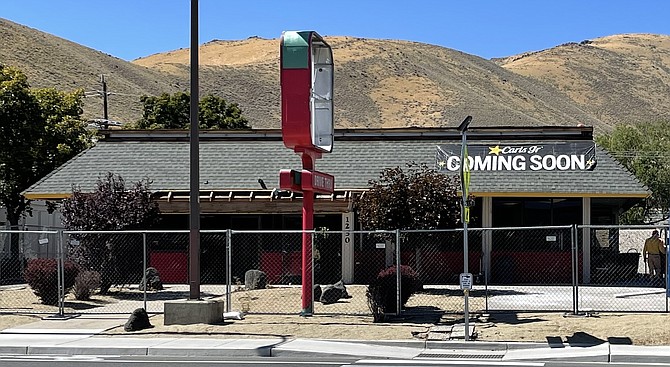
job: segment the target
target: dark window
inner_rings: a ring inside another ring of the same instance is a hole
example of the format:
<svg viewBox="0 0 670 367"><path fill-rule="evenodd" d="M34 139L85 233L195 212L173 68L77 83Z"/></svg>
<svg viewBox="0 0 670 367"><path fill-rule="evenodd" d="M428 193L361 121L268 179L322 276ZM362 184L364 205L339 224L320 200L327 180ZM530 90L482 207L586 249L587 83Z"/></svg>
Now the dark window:
<svg viewBox="0 0 670 367"><path fill-rule="evenodd" d="M582 223L582 198L493 198L493 227L527 227L572 225ZM493 236L495 250L509 250L520 251L524 250L541 251L570 251L570 233L569 229L539 229L535 230L506 230L494 231Z"/></svg>
<svg viewBox="0 0 670 367"><path fill-rule="evenodd" d="M493 227L500 227L541 226L550 226L580 224L582 223L582 198L493 198Z"/></svg>

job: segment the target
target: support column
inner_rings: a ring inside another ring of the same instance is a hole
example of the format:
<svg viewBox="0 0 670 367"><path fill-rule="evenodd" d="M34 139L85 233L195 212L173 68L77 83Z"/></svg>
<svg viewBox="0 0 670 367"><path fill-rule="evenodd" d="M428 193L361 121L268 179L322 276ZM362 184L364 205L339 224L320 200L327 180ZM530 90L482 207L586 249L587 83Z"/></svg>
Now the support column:
<svg viewBox="0 0 670 367"><path fill-rule="evenodd" d="M354 265L355 261L354 250L354 236L352 232L354 227L354 213L352 212L342 213L342 246L341 253L342 279L345 284L352 284L354 280Z"/></svg>
<svg viewBox="0 0 670 367"><path fill-rule="evenodd" d="M580 245L581 247L583 256L582 260L583 264L582 272L583 284L590 284L591 266L591 258L590 254L591 250L591 228L582 228L582 240ZM591 224L591 197L582 197L582 224L587 225Z"/></svg>
<svg viewBox="0 0 670 367"><path fill-rule="evenodd" d="M482 240L483 266L487 283L491 280L490 276L492 243L492 230L484 230ZM482 197L482 226L485 228L493 228L492 197Z"/></svg>

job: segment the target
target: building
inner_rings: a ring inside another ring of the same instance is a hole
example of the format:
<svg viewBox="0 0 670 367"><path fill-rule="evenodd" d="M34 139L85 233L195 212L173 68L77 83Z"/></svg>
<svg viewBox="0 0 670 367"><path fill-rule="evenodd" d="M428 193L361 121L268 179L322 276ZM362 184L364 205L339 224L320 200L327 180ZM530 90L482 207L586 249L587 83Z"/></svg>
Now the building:
<svg viewBox="0 0 670 367"><path fill-rule="evenodd" d="M471 127L467 133L468 151L472 162L470 192L477 198L472 211L472 228L567 225L574 224L617 224L618 214L649 195L648 190L610 155L595 144L592 127ZM250 130L246 131L202 131L200 139L201 229L301 229L301 194L277 191L279 169L301 168L300 157L283 146L280 130ZM94 188L96 180L107 172L118 174L129 182L147 179L163 214L162 228L188 228L189 142L187 131L148 131L108 130L96 146L80 154L26 190L24 196L35 201L58 200L68 196L74 184L85 190ZM404 128L400 129L352 129L336 130L333 152L316 161L316 170L335 175L335 192L331 195L317 195L315 202L315 227L326 227L332 230L343 230L343 223L357 223L352 208L353 198L365 191L369 180L378 178L382 169L405 165L409 162L425 163L447 174L458 174L461 136L457 129L434 128ZM584 260L589 258L590 236L582 236ZM591 271L585 264L582 277L588 283ZM482 238L484 246L496 238ZM533 246L531 242L520 244L512 246ZM353 274L342 275L354 282Z"/></svg>

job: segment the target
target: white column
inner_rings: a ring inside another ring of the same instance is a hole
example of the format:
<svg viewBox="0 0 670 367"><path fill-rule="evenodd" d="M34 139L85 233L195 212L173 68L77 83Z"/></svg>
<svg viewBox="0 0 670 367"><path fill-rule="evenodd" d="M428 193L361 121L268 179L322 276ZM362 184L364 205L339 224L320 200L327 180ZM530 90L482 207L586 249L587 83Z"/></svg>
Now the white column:
<svg viewBox="0 0 670 367"><path fill-rule="evenodd" d="M355 261L354 254L354 236L352 232L354 229L354 213L352 212L342 213L342 249L341 253L342 271L342 279L345 284L349 284L353 283L354 277L354 265Z"/></svg>
<svg viewBox="0 0 670 367"><path fill-rule="evenodd" d="M580 245L582 249L583 255L583 273L582 275L584 284L590 284L590 276L591 272L590 263L591 238L590 233L591 232L590 228L583 228L582 231L582 242ZM585 226L591 224L591 197L582 197L582 222Z"/></svg>

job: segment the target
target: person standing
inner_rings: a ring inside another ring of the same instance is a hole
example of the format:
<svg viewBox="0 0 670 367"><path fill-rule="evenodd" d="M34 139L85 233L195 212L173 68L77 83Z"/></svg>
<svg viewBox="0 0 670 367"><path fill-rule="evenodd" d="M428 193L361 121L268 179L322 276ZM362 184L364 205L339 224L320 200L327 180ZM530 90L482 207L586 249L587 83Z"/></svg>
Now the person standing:
<svg viewBox="0 0 670 367"><path fill-rule="evenodd" d="M661 256L665 254L666 250L665 245L659 236L659 230L653 230L651 237L646 239L643 250L643 259L648 265L650 275L658 279L662 278L663 270L661 267Z"/></svg>

